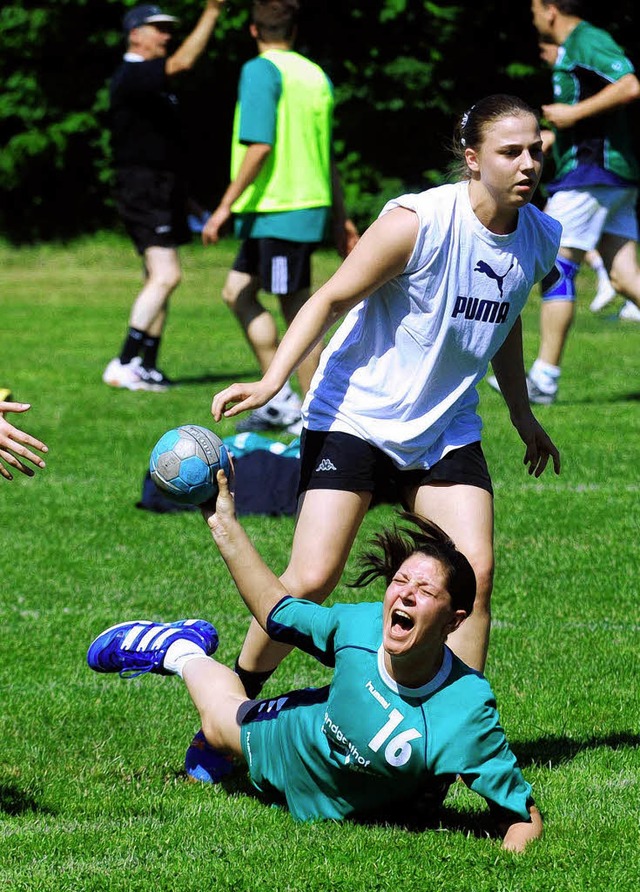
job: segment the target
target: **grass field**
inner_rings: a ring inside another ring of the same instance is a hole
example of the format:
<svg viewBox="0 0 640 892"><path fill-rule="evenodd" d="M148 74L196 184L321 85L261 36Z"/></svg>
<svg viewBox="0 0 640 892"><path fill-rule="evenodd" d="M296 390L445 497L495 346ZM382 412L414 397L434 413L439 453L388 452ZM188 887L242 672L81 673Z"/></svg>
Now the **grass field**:
<svg viewBox="0 0 640 892"><path fill-rule="evenodd" d="M255 362L218 294L235 246L230 242L206 251L194 244L183 251L185 274L169 322L161 364L181 385L168 394L117 392L100 383L101 371L119 348L139 271L129 245L114 235L61 247L0 248L0 384L34 405L23 425L50 444L48 467L31 480L0 481L1 530L0 757L0 890L117 892L149 888L179 892L249 890L341 892L408 889L462 892L637 890L640 882L640 670L639 543L640 325L590 315L591 273L581 273L582 304L566 357L560 402L537 413L564 453L562 476L531 480L522 468L522 449L498 394L480 385L486 452L495 483L497 568L492 642L487 673L496 691L504 725L545 817L546 836L520 858L501 851L499 841L488 837L483 803L458 784L450 791L441 828L420 833L389 826L295 825L285 811L270 808L255 797L242 776L216 789L187 782L182 772L184 751L198 723L180 680L145 676L128 682L91 673L84 662L87 645L102 628L124 619L204 616L217 624L221 637L220 658L232 664L247 626L247 616L197 514L155 515L135 509L150 449L161 433L182 422L209 424L210 397L227 381L256 377ZM245 524L274 570L285 567L293 523L290 518L250 517ZM265 692L325 682L327 671L296 653L280 669ZM534 294L525 313L527 361L535 353L538 297ZM393 509L386 505L369 512L359 542L387 521ZM317 257L317 283L335 268L334 254ZM335 599L355 597L341 585ZM222 435L233 433L228 421L217 428Z"/></svg>

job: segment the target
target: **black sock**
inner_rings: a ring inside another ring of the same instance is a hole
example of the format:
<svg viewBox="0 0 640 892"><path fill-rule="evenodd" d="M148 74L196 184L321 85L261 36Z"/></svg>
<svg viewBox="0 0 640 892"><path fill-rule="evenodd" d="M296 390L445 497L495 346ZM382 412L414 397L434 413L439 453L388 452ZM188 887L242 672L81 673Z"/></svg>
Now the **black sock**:
<svg viewBox="0 0 640 892"><path fill-rule="evenodd" d="M241 667L239 663L239 658L235 663L234 670L240 679L249 698L254 699L258 698L263 687L275 670L275 668L264 672L255 672L246 670Z"/></svg>
<svg viewBox="0 0 640 892"><path fill-rule="evenodd" d="M128 333L122 348L120 355L120 362L124 365L130 363L132 359L139 354L142 346L145 335L143 331L133 328L129 328Z"/></svg>
<svg viewBox="0 0 640 892"><path fill-rule="evenodd" d="M155 337L145 334L142 341L142 365L147 369L153 369L157 368L157 362L160 343L160 337Z"/></svg>

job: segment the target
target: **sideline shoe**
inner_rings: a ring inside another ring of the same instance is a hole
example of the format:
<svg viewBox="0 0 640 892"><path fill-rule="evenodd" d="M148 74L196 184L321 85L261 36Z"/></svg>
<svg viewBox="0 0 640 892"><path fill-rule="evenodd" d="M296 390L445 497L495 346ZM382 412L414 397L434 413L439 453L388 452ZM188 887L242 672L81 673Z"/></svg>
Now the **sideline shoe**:
<svg viewBox="0 0 640 892"><path fill-rule="evenodd" d="M264 431L292 427L301 419L300 412L285 411L268 403L266 405L253 411L244 419L237 423L236 429L238 433Z"/></svg>
<svg viewBox="0 0 640 892"><path fill-rule="evenodd" d="M106 630L93 641L87 652L87 661L90 668L98 672L117 672L124 677L132 677L149 672L166 675L171 673L164 668L164 659L170 645L177 640L186 639L201 647L207 655L213 654L218 647L218 637L216 629L205 620L188 619L170 623L156 623L148 621L135 621L118 624Z"/></svg>
<svg viewBox="0 0 640 892"><path fill-rule="evenodd" d="M110 386L134 391L139 390L150 390L149 385L142 381L138 373L137 363L133 362L126 364L122 364L119 358L115 358L109 363L104 372L102 378L103 382Z"/></svg>
<svg viewBox="0 0 640 892"><path fill-rule="evenodd" d="M217 783L234 771L235 766L232 757L220 753L208 744L202 730L198 730L186 752L185 761L185 770L188 777L193 780L205 783Z"/></svg>
<svg viewBox="0 0 640 892"><path fill-rule="evenodd" d="M596 294L590 305L590 311L596 313L613 301L616 296L616 292L610 282L606 281L599 286Z"/></svg>
<svg viewBox="0 0 640 892"><path fill-rule="evenodd" d="M528 375L526 380L529 402L535 404L550 405L555 401L557 394L557 387L552 391L543 391Z"/></svg>
<svg viewBox="0 0 640 892"><path fill-rule="evenodd" d="M626 301L618 314L618 318L623 321L640 322L640 309L631 301Z"/></svg>
<svg viewBox="0 0 640 892"><path fill-rule="evenodd" d="M148 389L157 392L165 392L174 382L164 375L162 371L156 368L146 368L142 363L140 358L137 357L133 359L131 364L135 366L135 371L141 381L148 385Z"/></svg>

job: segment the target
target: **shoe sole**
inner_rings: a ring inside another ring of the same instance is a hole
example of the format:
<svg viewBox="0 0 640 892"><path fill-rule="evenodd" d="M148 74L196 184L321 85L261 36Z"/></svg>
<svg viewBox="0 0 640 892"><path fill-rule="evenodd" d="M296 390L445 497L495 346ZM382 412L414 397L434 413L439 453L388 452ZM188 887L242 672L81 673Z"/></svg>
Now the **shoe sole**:
<svg viewBox="0 0 640 892"><path fill-rule="evenodd" d="M126 389L133 392L137 391L158 392L164 392L169 388L162 385L152 385L141 381L136 383L124 384L116 380L103 378L103 382L109 386L118 389Z"/></svg>
<svg viewBox="0 0 640 892"><path fill-rule="evenodd" d="M544 396L535 396L529 395L529 401L531 404L542 405L552 405L556 399L556 395Z"/></svg>

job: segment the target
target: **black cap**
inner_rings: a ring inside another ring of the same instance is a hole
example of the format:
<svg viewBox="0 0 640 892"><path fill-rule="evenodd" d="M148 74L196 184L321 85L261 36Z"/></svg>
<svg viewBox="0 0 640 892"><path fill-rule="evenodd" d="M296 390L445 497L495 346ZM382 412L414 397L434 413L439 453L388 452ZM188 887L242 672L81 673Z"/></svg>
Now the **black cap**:
<svg viewBox="0 0 640 892"><path fill-rule="evenodd" d="M152 4L143 4L135 7L127 12L123 19L123 29L126 35L132 30L145 24L166 23L177 23L179 19L163 12L159 6Z"/></svg>

